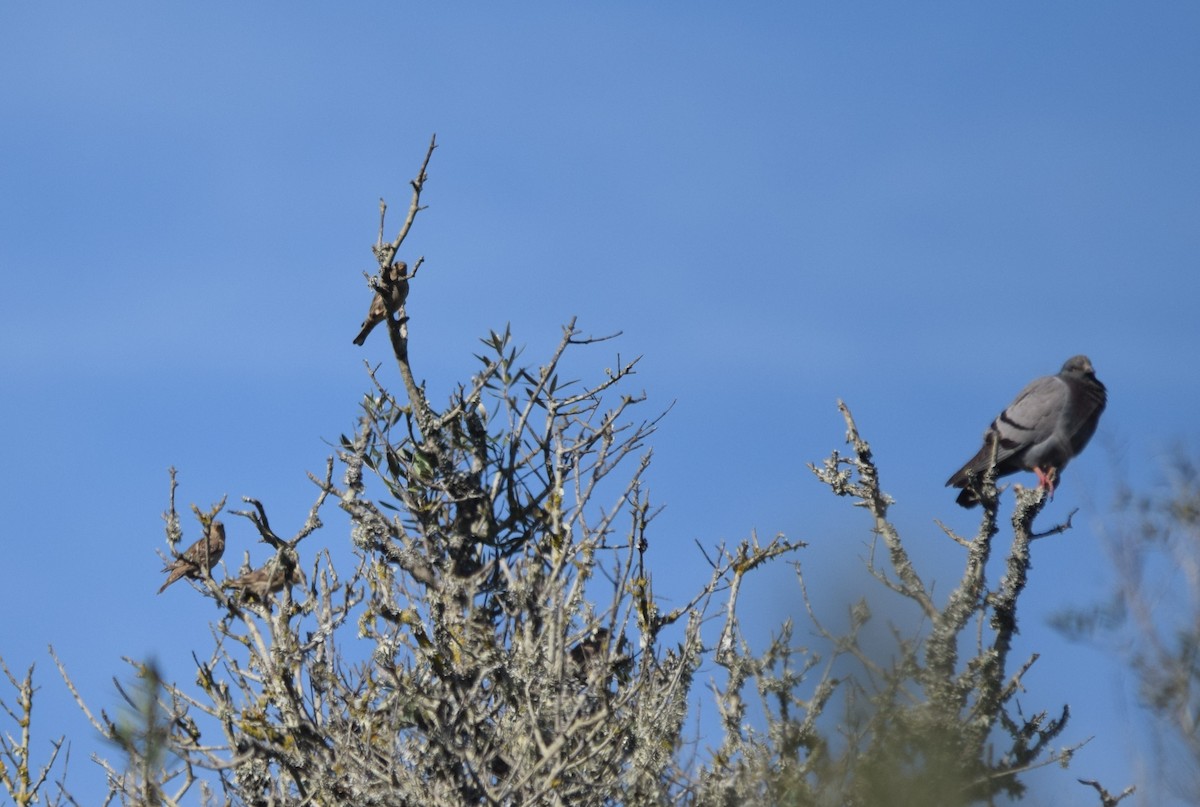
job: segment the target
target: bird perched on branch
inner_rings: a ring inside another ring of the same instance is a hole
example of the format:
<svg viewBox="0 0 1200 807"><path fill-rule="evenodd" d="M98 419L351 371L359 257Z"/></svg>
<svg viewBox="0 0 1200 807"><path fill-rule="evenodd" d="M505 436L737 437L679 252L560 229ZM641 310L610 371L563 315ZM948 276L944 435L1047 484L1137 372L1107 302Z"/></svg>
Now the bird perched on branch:
<svg viewBox="0 0 1200 807"><path fill-rule="evenodd" d="M277 557L257 569L248 572L235 579L224 583L225 588L240 591L243 597L265 601L268 595L282 591L284 587L297 584L307 585L306 577L298 564L291 566L290 573L286 571Z"/></svg>
<svg viewBox="0 0 1200 807"><path fill-rule="evenodd" d="M969 508L980 503L975 484L994 462L997 478L1027 469L1037 474L1040 488L1045 487L1052 496L1056 484L1068 462L1082 451L1096 430L1099 419L1106 406L1106 388L1096 377L1092 364L1086 355L1077 355L1067 360L1057 375L1041 377L1031 382L993 422L984 434L984 444L980 451L949 479L946 484L963 489L956 499L959 505Z"/></svg>
<svg viewBox="0 0 1200 807"><path fill-rule="evenodd" d="M163 572L169 572L169 576L157 593L161 594L168 587L180 579L186 577L197 580L203 576L202 568L211 571L223 554L225 547L225 530L222 522L214 520L204 536L197 540L172 562L164 566Z"/></svg>
<svg viewBox="0 0 1200 807"><path fill-rule="evenodd" d="M408 293L407 264L402 260L390 265L381 277L380 291L376 293L372 301L366 318L361 325L361 331L353 341L357 345L363 345L370 332L381 322L404 304Z"/></svg>

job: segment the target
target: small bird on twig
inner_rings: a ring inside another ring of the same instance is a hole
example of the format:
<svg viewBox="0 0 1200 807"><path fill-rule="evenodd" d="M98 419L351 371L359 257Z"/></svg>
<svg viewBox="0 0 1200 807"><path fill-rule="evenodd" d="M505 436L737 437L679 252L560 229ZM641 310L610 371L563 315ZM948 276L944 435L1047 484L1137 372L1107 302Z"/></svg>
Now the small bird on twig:
<svg viewBox="0 0 1200 807"><path fill-rule="evenodd" d="M235 579L224 583L225 588L240 591L244 597L265 601L268 595L282 591L284 587L299 584L303 586L307 584L306 577L298 565L292 566L290 574L286 573L282 565L277 558L273 558L261 567L246 573Z"/></svg>
<svg viewBox="0 0 1200 807"><path fill-rule="evenodd" d="M361 331L353 341L357 345L363 345L370 332L393 312L403 305L408 293L407 265L403 260L389 265L388 271L384 273L381 279L381 290L375 294L366 317L361 326Z"/></svg>
<svg viewBox="0 0 1200 807"><path fill-rule="evenodd" d="M202 578L202 569L212 570L223 554L225 547L225 530L222 522L214 520L205 535L196 541L172 562L164 566L163 572L169 572L169 576L157 593L161 594L168 587L180 579L186 577L193 579Z"/></svg>

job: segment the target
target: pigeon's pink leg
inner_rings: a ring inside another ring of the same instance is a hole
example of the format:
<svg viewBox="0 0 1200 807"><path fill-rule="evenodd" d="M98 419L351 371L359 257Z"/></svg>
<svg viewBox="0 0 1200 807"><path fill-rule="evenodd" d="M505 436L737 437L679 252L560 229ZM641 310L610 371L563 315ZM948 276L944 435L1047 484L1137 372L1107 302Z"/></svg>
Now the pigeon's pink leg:
<svg viewBox="0 0 1200 807"><path fill-rule="evenodd" d="M1055 482L1057 475L1057 470L1051 466L1043 470L1040 466L1033 469L1039 480L1039 488L1046 488L1050 497L1053 498L1055 487Z"/></svg>

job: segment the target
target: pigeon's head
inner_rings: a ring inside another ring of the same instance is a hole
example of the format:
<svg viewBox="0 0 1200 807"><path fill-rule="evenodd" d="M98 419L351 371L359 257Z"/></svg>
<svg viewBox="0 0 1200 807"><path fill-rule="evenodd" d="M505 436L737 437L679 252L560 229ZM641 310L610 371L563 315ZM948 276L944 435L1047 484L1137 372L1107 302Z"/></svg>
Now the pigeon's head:
<svg viewBox="0 0 1200 807"><path fill-rule="evenodd" d="M1059 374L1068 375L1079 375L1094 376L1094 368L1089 358L1085 355L1080 354L1072 357L1065 362Z"/></svg>

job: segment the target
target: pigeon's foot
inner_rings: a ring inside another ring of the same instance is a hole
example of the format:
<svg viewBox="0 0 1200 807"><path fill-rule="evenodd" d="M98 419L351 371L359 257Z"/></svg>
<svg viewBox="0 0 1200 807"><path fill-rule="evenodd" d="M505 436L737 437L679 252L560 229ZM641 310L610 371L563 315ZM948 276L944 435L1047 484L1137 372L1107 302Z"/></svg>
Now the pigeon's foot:
<svg viewBox="0 0 1200 807"><path fill-rule="evenodd" d="M1049 496L1052 500L1055 490L1055 484L1057 480L1057 469L1053 467L1048 467L1044 469L1040 467L1036 467L1033 469L1039 480L1039 488L1046 488Z"/></svg>

